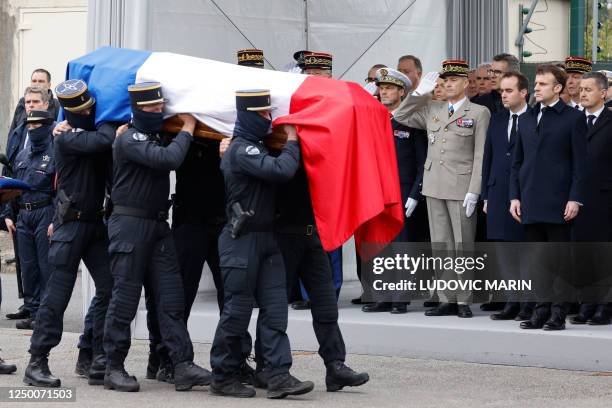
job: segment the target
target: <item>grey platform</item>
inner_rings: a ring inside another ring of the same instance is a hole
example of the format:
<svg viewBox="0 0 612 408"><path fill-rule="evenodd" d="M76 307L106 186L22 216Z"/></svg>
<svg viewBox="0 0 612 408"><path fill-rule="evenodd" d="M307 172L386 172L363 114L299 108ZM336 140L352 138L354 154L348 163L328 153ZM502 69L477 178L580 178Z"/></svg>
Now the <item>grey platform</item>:
<svg viewBox="0 0 612 408"><path fill-rule="evenodd" d="M477 306L472 306L475 316L470 319L460 319L456 317L424 317L422 303L409 306L409 313L402 315L383 313L368 314L361 312L360 307L350 304L350 299L360 294L360 286L355 280L344 283L340 301L340 323L348 353L482 363L593 371L612 371L612 326L577 326L567 323L567 330L559 332L531 331L519 329L517 321L493 321L488 317L489 313L481 312ZM218 319L218 312L215 295L211 292L199 292L189 322L189 330L193 342L211 343ZM295 311L290 308L288 332L293 350L317 351L318 345L314 335L309 311ZM146 312L142 301L135 322L134 338L147 339ZM253 335L257 314L255 308L249 329Z"/></svg>

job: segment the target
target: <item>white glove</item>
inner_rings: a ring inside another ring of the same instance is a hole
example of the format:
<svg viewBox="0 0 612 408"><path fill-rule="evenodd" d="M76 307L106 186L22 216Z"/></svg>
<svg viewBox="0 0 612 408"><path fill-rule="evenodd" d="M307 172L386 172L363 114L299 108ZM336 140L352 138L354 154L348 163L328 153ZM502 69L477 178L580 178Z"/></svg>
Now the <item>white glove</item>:
<svg viewBox="0 0 612 408"><path fill-rule="evenodd" d="M463 207L466 208L466 215L469 219L474 212L477 205L478 200L479 196L478 194L470 193L468 192L465 197L463 204Z"/></svg>
<svg viewBox="0 0 612 408"><path fill-rule="evenodd" d="M419 96L428 94L432 92L435 88L439 74L438 72L429 72L424 75L421 79L417 88L413 91L412 95Z"/></svg>
<svg viewBox="0 0 612 408"><path fill-rule="evenodd" d="M408 198L405 204L406 211L405 214L407 218L411 216L411 215L415 209L418 203L418 201L412 198Z"/></svg>

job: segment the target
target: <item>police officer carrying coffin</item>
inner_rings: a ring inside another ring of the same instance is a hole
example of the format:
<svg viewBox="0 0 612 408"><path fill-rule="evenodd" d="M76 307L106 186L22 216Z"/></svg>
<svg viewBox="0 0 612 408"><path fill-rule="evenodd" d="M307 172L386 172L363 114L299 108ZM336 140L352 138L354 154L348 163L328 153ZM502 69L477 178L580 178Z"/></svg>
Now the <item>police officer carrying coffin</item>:
<svg viewBox="0 0 612 408"><path fill-rule="evenodd" d="M223 157L221 167L225 178L227 214L230 220L224 228L219 241L219 250L225 297L225 302L211 350L211 363L213 370L212 392L218 395L241 397L255 397L255 390L245 386L240 382L241 367L244 362L243 341L246 335L255 299L259 305L258 336L262 346L261 358L268 381L268 398L278 398L310 392L314 386L311 381L301 382L288 373L292 362L289 341L286 334L287 320L287 305L284 264L273 231L274 226L276 185L292 178L298 168L300 155L296 132L290 128L287 143L278 157L271 157L262 142L271 127L271 115L270 91L266 90L236 92L237 117L232 143Z"/></svg>
<svg viewBox="0 0 612 408"><path fill-rule="evenodd" d="M26 123L29 139L27 147L19 152L16 157L13 169L13 177L23 181L30 185L33 189L25 191L17 200L17 239L20 249L19 256L24 278L24 292L30 299L26 299L30 314L29 318L17 324L18 329L33 329L40 300L43 296L50 273L48 261L48 236L53 214L53 200L55 195L54 184L54 174L55 170L53 157L52 128L54 121L50 113L44 110L32 110L27 114ZM6 210L12 213L12 207L7 205ZM15 219L14 214L7 218Z"/></svg>
<svg viewBox="0 0 612 408"><path fill-rule="evenodd" d="M170 184L169 173L180 166L188 151L195 125L195 118L187 114L179 114L184 123L183 128L169 144L163 145L158 133L162 130L164 101L160 83L142 83L133 85L128 88L132 106L133 126L117 138L113 146L113 188L111 196L114 207L108 222L109 248L114 285L105 323L104 346L107 357L106 373L104 379L105 388L120 391L139 391L139 384L135 377L128 375L124 368L124 362L130 346L130 324L136 313L144 281L151 289L156 308L160 331L174 368L175 390L180 391L189 389L195 385L209 385L211 373L193 363L193 349L184 318L184 293L174 244L167 220L169 204L168 200Z"/></svg>
<svg viewBox="0 0 612 408"><path fill-rule="evenodd" d="M96 131L95 120L95 99L90 93L84 81L74 79L63 82L56 87L56 93L64 110L66 121L59 124L54 131L54 148L58 195L57 204L53 220L53 231L49 252L49 261L52 272L48 284L47 295L43 299L39 312L40 318L32 336L30 350L32 358L26 370L24 382L37 386L60 386L60 380L52 376L48 370L46 358L52 348L60 343L63 326L63 316L72 294L78 271L79 263L83 260L96 285L96 293L91 303L89 315L92 332L91 346L94 361L82 367L91 384L101 384L104 376L106 361L102 345L104 321L112 286L109 264L107 231L104 224L102 207L111 156L111 147L115 137L116 124L102 123ZM78 356L82 360L82 352Z"/></svg>

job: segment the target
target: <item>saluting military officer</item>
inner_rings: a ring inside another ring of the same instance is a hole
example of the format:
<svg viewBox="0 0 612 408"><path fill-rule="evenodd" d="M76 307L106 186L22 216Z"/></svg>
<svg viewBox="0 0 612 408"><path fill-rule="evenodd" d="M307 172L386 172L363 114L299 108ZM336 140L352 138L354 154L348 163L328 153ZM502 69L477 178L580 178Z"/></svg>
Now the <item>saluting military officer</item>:
<svg viewBox="0 0 612 408"><path fill-rule="evenodd" d="M103 222L103 202L106 186L110 176L111 151L117 124L103 122L95 129L95 98L90 93L84 81L74 79L63 82L55 88L67 121L58 124L54 132L55 167L57 174L58 199L53 219L53 231L49 252L49 261L52 271L48 286L48 294L43 299L39 312L40 319L31 338L30 352L33 356L25 374L25 382L38 386L60 386L60 380L53 377L48 370L43 369L44 360L52 348L58 345L61 339L64 313L71 297L79 265L82 258L97 288L88 313L91 320L91 337L92 362L82 368L91 385L102 385L106 364L106 360L102 344L104 321L112 287L108 251L108 240L106 228ZM82 363L82 350L78 359Z"/></svg>
<svg viewBox="0 0 612 408"><path fill-rule="evenodd" d="M465 96L468 80L469 65L466 61L456 60L448 60L443 62L440 76L444 78L448 101L430 101L428 94L433 90L437 73L429 73L412 95L405 99L393 116L399 122L408 126L427 130L429 143L424 169L422 194L426 196L431 239L433 243L445 243L450 249L457 248L457 244L474 242L476 227L476 218L474 214L481 188L481 174L484 145L490 114L485 107L471 103ZM425 313L429 316L456 315L460 317L472 317L472 312L467 304L470 294L466 292L445 292L439 294L443 303Z"/></svg>
<svg viewBox="0 0 612 408"><path fill-rule="evenodd" d="M288 181L293 177L299 165L300 153L295 129L288 127L289 133L288 140L278 158L271 156L262 142L267 135L271 125L271 106L269 90L251 90L236 92L237 121L234 128L233 141L223 156L221 167L225 178L226 196L226 211L229 221L222 231L219 241L219 252L225 298L224 305L211 350L211 362L214 378L210 389L214 394L237 397L255 397L255 390L242 384L240 376L244 358L243 347L255 300L259 306L258 327L257 337L262 347L260 357L267 380L268 398L278 398L310 392L314 386L311 381L301 382L289 374L292 361L289 341L286 334L287 322L287 305L284 264L277 243L274 231L276 184Z"/></svg>
<svg viewBox="0 0 612 408"><path fill-rule="evenodd" d="M186 156L195 126L195 118L187 113L179 115L184 123L183 128L168 145L163 145L158 133L162 130L164 101L161 84L152 82L132 85L128 89L132 106L132 127L116 139L113 148L113 187L111 196L114 207L108 222L109 248L114 285L105 323L104 348L108 359L104 381L105 388L121 391L139 391L139 384L135 377L130 377L125 370L124 362L130 347L130 325L137 311L141 291L144 281L151 290L157 312L157 317L162 338L174 366L174 381L176 391L188 390L195 385L209 385L211 373L193 363L193 349L184 318L184 293L174 244L167 220L169 207L170 171L177 169Z"/></svg>

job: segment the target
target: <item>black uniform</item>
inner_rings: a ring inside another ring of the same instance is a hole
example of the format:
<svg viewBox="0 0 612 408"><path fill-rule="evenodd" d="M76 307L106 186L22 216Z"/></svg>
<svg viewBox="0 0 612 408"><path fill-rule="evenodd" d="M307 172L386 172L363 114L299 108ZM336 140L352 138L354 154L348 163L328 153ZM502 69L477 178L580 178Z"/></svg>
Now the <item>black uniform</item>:
<svg viewBox="0 0 612 408"><path fill-rule="evenodd" d="M288 373L292 362L288 338L286 334L287 320L287 299L283 261L273 229L275 214L276 184L288 181L292 178L299 164L300 153L298 143L294 141L288 141L280 155L275 158L269 155L265 146L260 143L262 135L256 135L235 130L232 143L223 157L221 166L225 179L227 216L232 219L232 204L239 203L244 211L254 211L254 216L247 221L235 240L231 235L231 223L224 227L219 240L219 250L225 301L211 351L211 362L215 382L221 383L237 377L244 361L243 346L255 299L259 306L258 329L257 337L261 342L261 358L266 372L272 377Z"/></svg>
<svg viewBox="0 0 612 408"><path fill-rule="evenodd" d="M289 290L299 277L310 297L314 331L319 343L319 354L326 364L336 361L344 361L346 354L345 346L338 323L338 309L330 262L327 252L323 248L316 227L305 169L301 166L293 180L279 188L278 201L278 207L279 217L277 223L278 241L285 265L288 285ZM256 354L259 358L259 349Z"/></svg>
<svg viewBox="0 0 612 408"><path fill-rule="evenodd" d="M46 354L60 342L63 328L63 316L70 299L77 275L79 263L83 260L96 285L96 292L91 304L90 312L92 319L92 346L94 354L103 354L102 341L105 316L112 287L108 251L108 238L103 219L103 202L109 175L108 168L111 159L111 147L115 137L116 125L104 123L95 131L72 130L61 134L55 138L55 156L57 172L58 192L57 206L53 220L54 230L49 251L49 260L52 272L47 288L47 295L43 300L31 342L30 353L35 354Z"/></svg>
<svg viewBox="0 0 612 408"><path fill-rule="evenodd" d="M192 142L184 161L176 172L176 192L173 198L172 229L185 291L185 320L187 320L197 293L204 264L208 264L216 287L219 310L223 309L223 289L219 264L218 239L226 220L225 211L225 194L223 176L220 169L219 141L199 139Z"/></svg>
<svg viewBox="0 0 612 408"><path fill-rule="evenodd" d="M108 230L110 242L111 270L114 280L112 295L105 322L104 347L109 362L106 367L122 367L131 343L130 324L136 314L143 282L151 291L150 295L155 301L159 326L164 344L174 365L193 360L193 350L184 319L184 293L173 240L167 220L169 187L169 172L178 168L184 159L192 139L188 132L180 132L168 146L163 146L158 136L142 133L131 127L115 141L113 148L113 188L111 196L114 207L108 223Z"/></svg>

